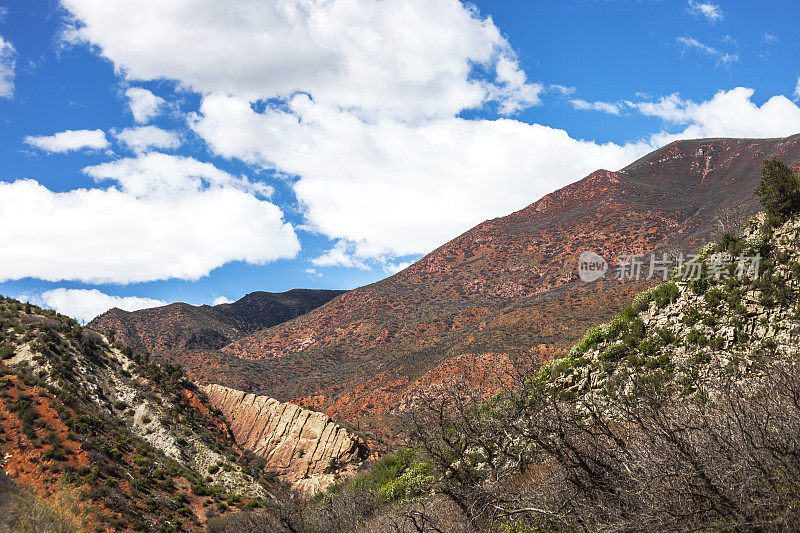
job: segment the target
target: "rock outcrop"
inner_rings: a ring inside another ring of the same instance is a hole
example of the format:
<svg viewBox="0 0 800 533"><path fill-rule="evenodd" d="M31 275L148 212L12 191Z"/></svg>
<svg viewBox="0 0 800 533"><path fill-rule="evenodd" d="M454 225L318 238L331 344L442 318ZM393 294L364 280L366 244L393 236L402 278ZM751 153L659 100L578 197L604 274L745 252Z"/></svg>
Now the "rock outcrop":
<svg viewBox="0 0 800 533"><path fill-rule="evenodd" d="M280 402L270 397L251 394L214 384L202 387L210 401L224 414L234 438L239 445L265 459L266 469L274 473L279 479L291 483L294 488L306 494L312 494L331 486L338 477L350 472L368 456L369 451L362 440L334 422L325 414L305 409L294 404Z"/></svg>
<svg viewBox="0 0 800 533"><path fill-rule="evenodd" d="M774 228L769 227L762 213L748 221L740 237L727 237L724 243L703 246L695 261L702 266L703 278L684 280L681 272L676 273L673 280L638 295L630 306L610 323L593 329L565 357L555 360L539 373L552 381L554 388L579 396L601 391L606 394L610 389L628 391L634 382L678 383L684 393L694 392L705 383L714 383L721 373L744 375L761 370L770 361L787 360L794 364L800 350L800 217L789 220ZM724 266L718 280L714 275L715 265ZM746 261L758 256L758 267ZM745 264L741 277L736 269Z"/></svg>

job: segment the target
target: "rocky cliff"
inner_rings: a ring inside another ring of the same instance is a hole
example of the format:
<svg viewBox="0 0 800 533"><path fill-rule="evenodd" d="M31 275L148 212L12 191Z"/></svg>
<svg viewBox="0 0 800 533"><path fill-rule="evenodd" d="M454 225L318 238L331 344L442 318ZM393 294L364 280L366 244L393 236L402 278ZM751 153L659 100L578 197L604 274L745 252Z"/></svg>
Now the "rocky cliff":
<svg viewBox="0 0 800 533"><path fill-rule="evenodd" d="M675 272L673 281L641 293L621 314L609 323L590 330L566 357L554 361L542 371L556 387L576 396L610 388L625 390L634 382L678 383L687 394L718 378L720 372L746 375L775 360L795 361L800 352L800 218L790 219L777 228L768 226L762 213L747 223L741 236L727 238L721 243L705 245L696 260L702 269L699 280L685 268Z"/></svg>
<svg viewBox="0 0 800 533"><path fill-rule="evenodd" d="M361 439L335 423L325 414L309 410L290 403L284 403L268 397L251 394L218 385L208 385L203 389L209 399L224 415L237 443L265 460L267 469L305 494L312 494L327 488L343 475L349 473L368 456L369 451Z"/></svg>

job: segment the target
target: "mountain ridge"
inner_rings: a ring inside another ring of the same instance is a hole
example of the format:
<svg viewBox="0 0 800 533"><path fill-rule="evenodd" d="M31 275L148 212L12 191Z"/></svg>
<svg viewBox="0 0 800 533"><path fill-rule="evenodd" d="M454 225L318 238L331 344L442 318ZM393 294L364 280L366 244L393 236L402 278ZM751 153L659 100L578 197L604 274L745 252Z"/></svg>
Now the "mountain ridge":
<svg viewBox="0 0 800 533"><path fill-rule="evenodd" d="M502 372L522 362L534 368L567 349L588 329L613 315L635 294L653 282L621 283L608 279L591 284L580 282L576 270L577 255L587 249L611 259L624 253L643 253L680 247L689 250L709 240L717 231L722 208L737 208L746 216L758 210L753 192L763 159L779 156L795 168L800 161L800 135L780 139L704 139L677 141L646 155L619 171L598 170L504 217L487 220L441 246L401 272L373 284L350 291L322 307L271 328L244 336L218 349L187 350L173 355L199 383L216 382L324 411L334 419L379 428L385 421L368 422L369 418L389 416L406 408L416 389L429 387L451 376L464 373L466 381L489 392L502 386Z"/></svg>
<svg viewBox="0 0 800 533"><path fill-rule="evenodd" d="M319 289L292 289L281 293L272 293L261 291L251 292L234 302L215 305L193 305L181 302L131 312L113 308L93 319L88 325L103 330L114 330L117 336L128 345L139 351L148 351L160 357L173 350L219 348L235 339L296 317L328 302L346 291Z"/></svg>

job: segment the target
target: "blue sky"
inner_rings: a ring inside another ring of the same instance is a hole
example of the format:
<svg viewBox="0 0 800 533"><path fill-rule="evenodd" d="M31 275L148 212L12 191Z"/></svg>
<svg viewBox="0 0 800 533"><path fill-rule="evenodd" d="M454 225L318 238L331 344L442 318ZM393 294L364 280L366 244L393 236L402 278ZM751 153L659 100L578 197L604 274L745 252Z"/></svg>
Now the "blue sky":
<svg viewBox="0 0 800 533"><path fill-rule="evenodd" d="M115 3L86 0L0 0L0 231L4 237L5 265L0 264L0 293L32 300L85 320L111 306L133 308L178 300L197 304L236 299L253 290L281 291L295 287L351 288L379 280L483 220L512 212L599 167L618 169L643 154L678 138L714 136L771 137L800 133L799 5L795 2L603 1L487 1L466 5L454 0L241 0L237 2L121 0Z"/></svg>

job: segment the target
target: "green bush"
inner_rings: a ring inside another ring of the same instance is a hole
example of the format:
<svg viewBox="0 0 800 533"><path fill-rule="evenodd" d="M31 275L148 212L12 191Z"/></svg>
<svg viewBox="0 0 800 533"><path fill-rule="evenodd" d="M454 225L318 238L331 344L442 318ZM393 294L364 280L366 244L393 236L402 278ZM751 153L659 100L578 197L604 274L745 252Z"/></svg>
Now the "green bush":
<svg viewBox="0 0 800 533"><path fill-rule="evenodd" d="M0 360L7 360L14 357L15 353L14 348L7 344L2 344L0 347Z"/></svg>
<svg viewBox="0 0 800 533"><path fill-rule="evenodd" d="M610 362L614 362L618 361L624 357L627 352L627 347L623 344L617 343L606 347L600 355L599 358L601 361Z"/></svg>
<svg viewBox="0 0 800 533"><path fill-rule="evenodd" d="M676 301L679 295L679 289L674 281L670 281L656 288L654 295L654 299L657 306L661 308Z"/></svg>
<svg viewBox="0 0 800 533"><path fill-rule="evenodd" d="M687 335L687 341L692 344L703 346L707 345L708 341L706 337L703 333L696 329L692 328Z"/></svg>
<svg viewBox="0 0 800 533"><path fill-rule="evenodd" d="M413 463L398 477L392 480L380 487L379 494L387 501L392 501L400 499L409 499L423 492L423 490L433 482L432 467L431 463Z"/></svg>
<svg viewBox="0 0 800 533"><path fill-rule="evenodd" d="M690 327L694 326L701 318L701 315L697 309L693 307L689 307L689 308L685 310L682 320L683 323Z"/></svg>
<svg viewBox="0 0 800 533"><path fill-rule="evenodd" d="M769 222L774 226L784 221L800 210L800 183L796 174L783 162L774 158L764 162L761 181L755 190L755 194L759 199L769 218Z"/></svg>
<svg viewBox="0 0 800 533"><path fill-rule="evenodd" d="M196 483L191 485L191 490L194 495L201 496L208 496L212 494L210 487L202 483Z"/></svg>

